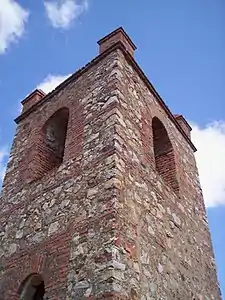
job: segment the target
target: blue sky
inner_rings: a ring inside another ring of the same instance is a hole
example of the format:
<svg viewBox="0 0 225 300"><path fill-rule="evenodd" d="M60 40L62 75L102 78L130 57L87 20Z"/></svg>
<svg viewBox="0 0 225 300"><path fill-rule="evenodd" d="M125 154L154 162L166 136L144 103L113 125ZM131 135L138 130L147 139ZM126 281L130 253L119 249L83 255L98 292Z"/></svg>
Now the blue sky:
<svg viewBox="0 0 225 300"><path fill-rule="evenodd" d="M225 265L224 261L225 245L225 93L224 85L225 79L225 0L144 0L140 1L116 0L87 0L78 1L74 0L48 1L40 0L36 1L26 0L0 0L0 101L1 105L0 116L0 177L3 176L8 151L11 145L15 129L13 118L20 113L20 101L36 87L40 87L47 93L70 74L85 64L98 54L97 40L119 26L123 26L137 46L135 58L157 90L174 113L182 113L193 126L192 138L198 149L196 156L203 188L218 270L218 274L222 291L225 299Z"/></svg>

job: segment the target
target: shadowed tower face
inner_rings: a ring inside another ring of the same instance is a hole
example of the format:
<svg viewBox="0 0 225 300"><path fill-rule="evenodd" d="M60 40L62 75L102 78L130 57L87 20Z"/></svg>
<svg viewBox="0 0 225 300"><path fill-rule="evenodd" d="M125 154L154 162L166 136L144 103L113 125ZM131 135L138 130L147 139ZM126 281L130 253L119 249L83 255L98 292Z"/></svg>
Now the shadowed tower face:
<svg viewBox="0 0 225 300"><path fill-rule="evenodd" d="M121 27L99 41L100 53L95 59L64 82L48 95L39 90L33 91L23 102L23 111L16 121L17 127L1 195L0 208L1 239L0 244L1 267L0 272L0 298L9 300L54 299L132 299L138 300L161 299L180 299L217 300L221 299L207 220L194 155L195 148L190 139L191 128L181 115L173 115L134 60L135 45Z"/></svg>

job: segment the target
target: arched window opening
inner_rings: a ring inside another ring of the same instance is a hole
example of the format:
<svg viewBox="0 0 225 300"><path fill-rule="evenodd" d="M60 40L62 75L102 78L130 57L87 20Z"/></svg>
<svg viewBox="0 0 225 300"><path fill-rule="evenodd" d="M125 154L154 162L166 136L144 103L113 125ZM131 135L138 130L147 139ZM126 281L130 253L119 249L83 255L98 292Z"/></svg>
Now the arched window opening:
<svg viewBox="0 0 225 300"><path fill-rule="evenodd" d="M39 274L30 274L22 283L20 287L18 292L20 297L20 300L43 300L44 298L45 290L44 281L41 275Z"/></svg>
<svg viewBox="0 0 225 300"><path fill-rule="evenodd" d="M154 117L152 121L153 138L153 142L155 161L156 169L160 175L161 175L165 182L167 184L176 192L178 192L179 188L176 173L176 168L173 148L167 132L162 122L156 117Z"/></svg>
<svg viewBox="0 0 225 300"><path fill-rule="evenodd" d="M67 108L62 108L55 113L49 118L45 124L43 129L44 137L44 146L42 155L44 156L42 162L42 164L46 172L58 166L62 163L64 154L65 145L67 130L69 116L69 112Z"/></svg>

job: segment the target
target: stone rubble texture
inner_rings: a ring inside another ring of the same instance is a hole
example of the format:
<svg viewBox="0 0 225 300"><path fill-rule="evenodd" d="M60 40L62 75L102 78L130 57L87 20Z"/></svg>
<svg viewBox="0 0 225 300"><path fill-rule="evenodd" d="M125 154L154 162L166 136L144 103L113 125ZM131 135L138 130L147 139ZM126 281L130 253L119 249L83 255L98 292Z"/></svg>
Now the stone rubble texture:
<svg viewBox="0 0 225 300"><path fill-rule="evenodd" d="M135 62L122 43L118 43L102 46L104 50L99 56L52 92L33 105L27 105L19 119L0 199L0 300L19 299L18 290L22 281L31 273L39 273L43 276L46 292L46 299L103 299L164 300L168 299L217 300L221 299L207 219L192 146L179 126L175 118L171 118L135 67ZM56 111L63 107L69 108L69 120L63 162L60 166L55 168L38 178L36 171L41 166L38 157L38 149L43 126ZM156 171L153 146L152 121L153 117L157 117L165 127L173 147L179 191L174 191Z"/></svg>

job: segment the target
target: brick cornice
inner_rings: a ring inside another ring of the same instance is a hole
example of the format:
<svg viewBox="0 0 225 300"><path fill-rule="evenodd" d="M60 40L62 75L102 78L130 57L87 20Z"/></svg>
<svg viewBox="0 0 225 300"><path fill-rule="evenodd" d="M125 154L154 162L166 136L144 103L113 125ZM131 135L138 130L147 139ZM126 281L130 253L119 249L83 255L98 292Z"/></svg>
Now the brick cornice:
<svg viewBox="0 0 225 300"><path fill-rule="evenodd" d="M122 51L126 59L138 74L150 91L156 98L160 106L164 109L167 114L169 118L174 124L179 131L183 136L188 143L190 145L194 152L198 150L196 148L191 140L186 134L173 115L161 97L155 89L147 77L142 70L133 57L126 49L122 43L119 41L105 51L99 55L90 62L88 63L82 68L77 71L68 78L58 86L51 92L41 99L41 100L19 116L14 120L17 124L29 115L44 103L50 100L56 94L70 83L78 79L82 75L89 70L107 56L114 51L118 49Z"/></svg>

